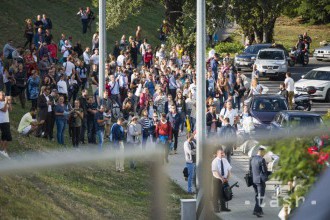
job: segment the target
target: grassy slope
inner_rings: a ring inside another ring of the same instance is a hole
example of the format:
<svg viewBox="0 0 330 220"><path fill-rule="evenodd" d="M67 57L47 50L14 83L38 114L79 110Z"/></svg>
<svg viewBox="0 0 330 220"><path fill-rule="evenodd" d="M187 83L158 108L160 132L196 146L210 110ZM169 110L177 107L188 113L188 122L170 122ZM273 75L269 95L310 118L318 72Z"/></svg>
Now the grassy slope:
<svg viewBox="0 0 330 220"><path fill-rule="evenodd" d="M42 172L36 172L26 175L0 176L0 213L1 219L95 219L147 219L150 212L150 182L148 165L142 164L136 172L131 171L126 167L127 172L120 174L114 171L113 162L102 162L82 167L78 166L46 170ZM24 27L24 19L33 18L38 14L46 13L52 20L54 28L53 35L57 42L62 32L73 37L73 41L80 39L84 46L90 46L92 33L81 35L81 22L75 15L78 7L91 5L91 0L76 0L72 1L66 0L13 0L9 1L0 1L0 7L3 13L0 17L0 44L1 48L8 38L14 39L17 46L24 43L23 33ZM155 4L144 8L140 16L130 18L115 29L108 31L107 35L108 49L114 40L119 40L122 34L133 35L137 25L141 25L143 29L143 34L149 38L151 42L157 43L157 29L162 19L163 9L161 5ZM33 137L25 138L19 136L16 131L20 118L27 112L18 105L14 105L14 111L10 113L12 134L14 139L9 148L10 155L21 154L31 151L45 151L59 147L56 143ZM168 202L166 207L168 211L168 219L179 219L180 206L178 198L188 198L175 183L169 182ZM68 137L65 143L69 143Z"/></svg>
<svg viewBox="0 0 330 220"><path fill-rule="evenodd" d="M0 46L3 46L7 39L14 39L16 45L22 45L25 41L23 34L25 25L24 20L27 18L35 19L37 14L41 14L45 13L52 20L53 26L52 35L57 43L62 32L64 35L73 37L73 42L80 40L84 46L91 46L91 38L96 29L95 23L93 23L92 33L88 33L84 35L81 32L82 27L80 19L76 14L79 7L92 6L92 0L20 0L7 0L5 1L0 1L0 7L3 13L0 17L0 27L1 31L0 42ZM135 36L135 31L137 26L140 25L143 31L143 36L148 37L151 43L157 43L157 29L161 23L164 9L160 4L155 3L153 4L149 3L149 5L142 8L141 14L135 17L131 17L117 27L107 32L107 45L110 52L115 40L119 40L124 33L127 37L131 35ZM98 15L98 9L92 7L93 12Z"/></svg>

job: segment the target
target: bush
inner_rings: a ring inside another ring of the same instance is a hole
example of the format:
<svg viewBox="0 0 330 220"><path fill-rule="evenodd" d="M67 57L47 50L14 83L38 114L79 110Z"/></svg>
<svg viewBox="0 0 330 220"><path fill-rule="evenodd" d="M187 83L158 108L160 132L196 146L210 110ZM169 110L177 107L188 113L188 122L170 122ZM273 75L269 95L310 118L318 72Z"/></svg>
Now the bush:
<svg viewBox="0 0 330 220"><path fill-rule="evenodd" d="M219 54L229 53L231 54L240 53L244 50L244 46L240 43L236 42L220 42L222 43L217 44L214 49Z"/></svg>

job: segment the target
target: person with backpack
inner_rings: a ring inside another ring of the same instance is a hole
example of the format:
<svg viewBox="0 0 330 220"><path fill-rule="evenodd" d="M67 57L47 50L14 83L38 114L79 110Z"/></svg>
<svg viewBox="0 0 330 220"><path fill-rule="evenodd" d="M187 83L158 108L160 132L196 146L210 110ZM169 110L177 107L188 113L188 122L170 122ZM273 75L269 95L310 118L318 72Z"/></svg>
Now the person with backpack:
<svg viewBox="0 0 330 220"><path fill-rule="evenodd" d="M168 120L166 119L166 115L164 112L161 116L161 120L156 124L155 134L159 141L164 151L164 159L168 164L169 145L171 144L172 140L173 133L172 126Z"/></svg>
<svg viewBox="0 0 330 220"><path fill-rule="evenodd" d="M115 149L116 150L120 153L124 153L124 144L125 132L123 126L124 119L123 118L119 118L116 124L115 122L111 129L110 141L112 141ZM119 172L124 172L124 157L116 157L116 171Z"/></svg>
<svg viewBox="0 0 330 220"><path fill-rule="evenodd" d="M233 151L234 143L235 140L236 142L236 130L230 123L229 118L225 118L223 121L223 125L220 130L220 135L221 141L224 145L225 147L224 151L226 155L228 162L231 163L231 155Z"/></svg>
<svg viewBox="0 0 330 220"><path fill-rule="evenodd" d="M138 119L138 117L137 116L133 116L127 130L127 147L128 147L133 150L139 145L141 141L140 139L141 131L141 127L137 125ZM130 168L132 169L136 169L136 161L135 161L132 159L131 158L130 164Z"/></svg>
<svg viewBox="0 0 330 220"><path fill-rule="evenodd" d="M196 155L196 143L194 139L194 135L193 134L189 134L188 138L184 143L184 150L185 156L186 166L188 170L188 179L187 177L188 185L188 193L193 193L192 190L192 184L194 177L195 173Z"/></svg>

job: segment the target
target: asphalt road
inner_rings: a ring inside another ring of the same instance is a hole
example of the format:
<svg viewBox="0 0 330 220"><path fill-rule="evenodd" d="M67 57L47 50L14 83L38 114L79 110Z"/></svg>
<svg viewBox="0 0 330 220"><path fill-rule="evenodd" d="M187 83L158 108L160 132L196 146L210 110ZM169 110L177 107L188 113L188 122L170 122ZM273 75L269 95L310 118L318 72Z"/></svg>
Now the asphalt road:
<svg viewBox="0 0 330 220"><path fill-rule="evenodd" d="M307 66L303 66L300 64L298 64L293 67L289 68L289 70L292 74L292 77L294 80L296 82L302 78L300 77L313 69L321 67L325 67L329 66L330 68L330 62L321 62L316 60L315 58L311 57L310 60L309 64ZM262 78L261 77L260 82L268 91L267 93L272 94L277 93L279 89L279 85L281 81L274 81L270 80L267 78ZM311 112L312 111L323 115L324 114L330 109L330 103L328 103L324 101L313 101ZM248 72L244 72L245 76L251 77L251 73L250 71Z"/></svg>

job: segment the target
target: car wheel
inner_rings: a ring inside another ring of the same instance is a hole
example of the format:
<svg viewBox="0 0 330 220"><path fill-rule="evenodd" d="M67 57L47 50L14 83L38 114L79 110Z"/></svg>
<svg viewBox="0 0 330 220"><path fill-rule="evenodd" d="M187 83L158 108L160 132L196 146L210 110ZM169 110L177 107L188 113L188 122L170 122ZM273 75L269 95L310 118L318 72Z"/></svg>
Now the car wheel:
<svg viewBox="0 0 330 220"><path fill-rule="evenodd" d="M330 89L328 89L326 95L325 100L326 102L330 102Z"/></svg>

